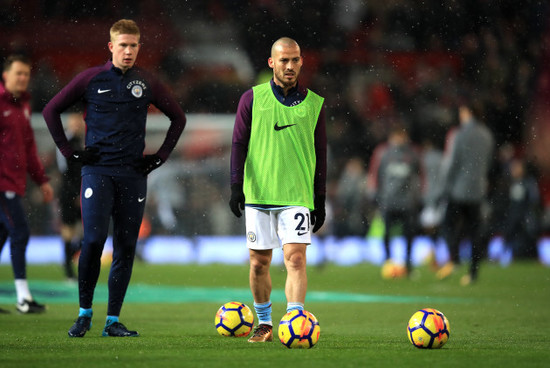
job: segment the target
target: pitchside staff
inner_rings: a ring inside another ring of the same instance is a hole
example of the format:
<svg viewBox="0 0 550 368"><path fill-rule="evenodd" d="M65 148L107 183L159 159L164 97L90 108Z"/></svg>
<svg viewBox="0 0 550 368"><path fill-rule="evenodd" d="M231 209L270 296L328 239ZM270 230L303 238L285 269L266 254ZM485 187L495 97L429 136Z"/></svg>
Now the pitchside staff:
<svg viewBox="0 0 550 368"><path fill-rule="evenodd" d="M122 19L111 26L109 48L113 58L104 65L88 69L78 75L48 103L43 112L46 122L56 144L64 156L70 160L82 163L81 205L84 235L78 269L80 310L78 318L67 334L72 337L83 337L91 327L93 294L100 273L101 255L108 234L109 222L113 219L113 259L108 281L109 297L107 315L103 336L138 336L137 331L129 331L118 319L131 275L137 240L145 205L147 186L147 175L165 161L175 146L185 126L186 118L178 104L156 78L134 65L140 48L140 31L134 21ZM60 114L80 100L84 100L86 125L85 150L73 151L63 130ZM146 119L149 104L153 104L169 118L171 122L166 138L156 154L144 156Z"/></svg>
<svg viewBox="0 0 550 368"><path fill-rule="evenodd" d="M450 153L448 159L448 166L443 184L442 199L448 202L442 230L450 255L450 261L443 266L437 273L438 278L443 279L451 275L460 261L459 247L461 240L465 237L469 238L472 246L470 269L468 273L461 278L460 283L465 286L477 280L480 262L484 252L485 245L482 238L481 227L484 220L482 213L482 204L486 199L489 182L489 172L494 159L495 141L491 131L480 121L476 117L472 106L466 102L459 104L458 111L460 125L450 143Z"/></svg>
<svg viewBox="0 0 550 368"><path fill-rule="evenodd" d="M26 276L26 251L30 235L30 231L22 202L22 198L26 192L27 174L39 186L43 195L44 202L50 202L53 198L53 190L49 183L42 164L38 156L34 136L30 122L31 110L29 102L31 97L27 90L30 80L31 68L31 62L27 57L20 55L11 55L4 62L2 77L0 84L0 254L8 236L10 239L11 261L13 269L17 299L16 309L21 313L40 313L45 311L45 306L36 302L30 292ZM0 308L0 312L8 312Z"/></svg>

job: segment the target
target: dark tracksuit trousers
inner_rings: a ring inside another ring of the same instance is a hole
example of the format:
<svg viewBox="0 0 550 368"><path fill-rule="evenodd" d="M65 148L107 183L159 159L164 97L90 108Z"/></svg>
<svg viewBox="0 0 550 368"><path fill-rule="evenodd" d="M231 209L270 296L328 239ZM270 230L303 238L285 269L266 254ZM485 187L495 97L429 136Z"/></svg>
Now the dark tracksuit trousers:
<svg viewBox="0 0 550 368"><path fill-rule="evenodd" d="M81 308L91 308L94 290L100 273L102 252L107 238L111 217L113 222L113 258L108 281L109 297L107 315L119 316L123 301L130 281L139 231L144 211L147 186L147 178L109 176L97 174L87 174L82 177L81 204L84 234L78 268L79 272L79 299Z"/></svg>
<svg viewBox="0 0 550 368"><path fill-rule="evenodd" d="M412 245L414 237L417 233L417 213L412 210L387 210L382 214L385 226L384 241L384 245L386 253L386 261L391 258L390 246L391 236L390 232L392 227L399 224L402 226L402 234L406 241L406 267L408 272L410 272L412 267L411 268Z"/></svg>
<svg viewBox="0 0 550 368"><path fill-rule="evenodd" d="M27 220L21 197L13 192L0 192L0 254L9 236L11 251L10 256L15 279L26 279L26 251L30 235L30 231Z"/></svg>
<svg viewBox="0 0 550 368"><path fill-rule="evenodd" d="M443 234L446 242L449 248L451 261L456 264L460 264L459 248L461 240L467 237L470 241L472 246L470 273L473 279L476 279L479 267L479 263L483 255L483 250L481 228L481 203L463 203L450 200L448 204L444 222Z"/></svg>

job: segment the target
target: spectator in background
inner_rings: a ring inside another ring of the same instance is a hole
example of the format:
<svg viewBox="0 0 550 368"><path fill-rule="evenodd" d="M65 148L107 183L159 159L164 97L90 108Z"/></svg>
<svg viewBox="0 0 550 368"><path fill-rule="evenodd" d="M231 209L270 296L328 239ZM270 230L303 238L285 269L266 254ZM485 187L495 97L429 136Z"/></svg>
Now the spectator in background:
<svg viewBox="0 0 550 368"><path fill-rule="evenodd" d="M376 201L385 225L384 242L387 263L391 262L392 257L390 249L390 242L395 225L401 225L401 232L404 236L406 241L406 255L405 264L407 275L411 270L411 253L413 238L417 234L419 211L421 204L421 165L419 153L411 143L406 129L402 124L396 123L391 128L387 141L377 147L372 157L369 169L369 182L371 192L375 193Z"/></svg>
<svg viewBox="0 0 550 368"><path fill-rule="evenodd" d="M488 176L493 159L494 147L494 137L487 127L477 120L471 107L465 104L461 104L458 109L460 127L454 131L449 154L446 171L443 182L442 199L448 202L443 225L443 234L450 252L450 261L437 271L438 278L443 279L452 274L456 265L460 263L459 246L462 238L468 237L472 245L470 272L461 279L461 285L467 285L477 280L479 264L484 251L482 241L481 229L483 218L481 212L482 203L486 198L488 187Z"/></svg>
<svg viewBox="0 0 550 368"><path fill-rule="evenodd" d="M81 211L80 204L81 171L82 163L72 160L67 160L57 149L57 159L59 171L62 173L62 177L59 198L61 214L61 235L64 245L64 267L65 275L68 280L76 280L75 273L73 267L73 258L80 248L80 243L82 239ZM78 113L73 113L68 116L66 134L70 147L76 151L84 149L85 124L82 115Z"/></svg>
<svg viewBox="0 0 550 368"><path fill-rule="evenodd" d="M508 207L505 212L504 229L503 233L505 250L510 253L515 257L522 258L532 258L536 257L536 240L538 237L540 229L540 195L537 183L535 179L527 170L526 163L520 158L514 158L510 164L510 182L508 196Z"/></svg>
<svg viewBox="0 0 550 368"><path fill-rule="evenodd" d="M29 289L26 274L26 251L30 236L30 232L22 200L26 190L27 174L39 185L42 192L44 202L50 202L53 198L53 191L38 155L33 132L30 122L31 111L30 104L30 95L27 91L30 79L31 67L31 60L21 55L10 55L4 62L2 77L4 82L0 82L0 253L9 236L11 248L11 260L14 274L17 299L16 309L21 313L40 313L45 311L45 306L36 302Z"/></svg>

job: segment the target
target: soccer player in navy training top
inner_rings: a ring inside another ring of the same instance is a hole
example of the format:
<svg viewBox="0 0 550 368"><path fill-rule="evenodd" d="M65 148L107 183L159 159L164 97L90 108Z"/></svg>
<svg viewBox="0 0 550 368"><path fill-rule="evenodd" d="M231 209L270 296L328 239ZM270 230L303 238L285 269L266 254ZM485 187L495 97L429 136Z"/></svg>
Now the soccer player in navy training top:
<svg viewBox="0 0 550 368"><path fill-rule="evenodd" d="M94 291L100 272L101 255L108 233L110 217L113 221L113 258L108 281L109 296L106 322L102 336L138 336L137 331L129 331L118 319L131 275L137 240L145 205L148 174L164 163L175 146L185 126L186 118L181 108L160 82L150 74L134 66L140 47L140 33L135 21L122 19L114 23L110 30L110 41L108 45L113 57L104 65L88 69L79 74L48 103L43 112L45 120L56 144L62 154L70 160L82 163L81 203L84 234L78 268L79 297L80 309L78 318L67 334L72 337L83 337L92 325L92 303ZM85 121L87 127L84 150L72 150L62 127L61 113L80 100L85 102ZM155 154L144 156L147 109L150 104L154 105L170 119L171 123L164 142Z"/></svg>
<svg viewBox="0 0 550 368"><path fill-rule="evenodd" d="M287 275L285 290L287 301L287 312L304 309L307 285L306 262L306 249L311 240L311 231L315 232L323 225L325 217L326 167L326 137L323 98L297 83L302 64L301 49L296 41L284 36L273 44L268 64L273 70L273 78L270 82L258 85L245 92L239 102L233 134L231 161L231 194L230 208L237 217L241 217L241 210L245 209L247 240L250 258L250 285L259 322L249 342L260 342L273 341L270 293L271 293L271 280L269 272L273 250L282 244Z"/></svg>

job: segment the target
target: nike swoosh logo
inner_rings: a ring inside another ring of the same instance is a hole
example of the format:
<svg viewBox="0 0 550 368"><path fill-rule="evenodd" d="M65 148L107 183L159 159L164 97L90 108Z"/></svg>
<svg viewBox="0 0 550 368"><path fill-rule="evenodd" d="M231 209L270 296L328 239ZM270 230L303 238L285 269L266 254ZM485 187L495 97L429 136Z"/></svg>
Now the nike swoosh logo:
<svg viewBox="0 0 550 368"><path fill-rule="evenodd" d="M3 116L5 117L9 117L7 116L11 115L12 111L11 110L7 110L3 112Z"/></svg>
<svg viewBox="0 0 550 368"><path fill-rule="evenodd" d="M307 234L307 231L303 232L298 232L297 235L300 236Z"/></svg>
<svg viewBox="0 0 550 368"><path fill-rule="evenodd" d="M140 202L140 203L144 201L145 199L145 197L141 198L138 198L138 202Z"/></svg>
<svg viewBox="0 0 550 368"><path fill-rule="evenodd" d="M103 89L98 89L97 92L99 94L105 93L111 91L111 89L101 90Z"/></svg>
<svg viewBox="0 0 550 368"><path fill-rule="evenodd" d="M286 128L296 125L297 124L281 125L283 126L278 125L278 121L273 128L277 131L279 131Z"/></svg>

